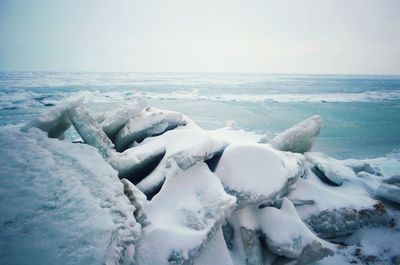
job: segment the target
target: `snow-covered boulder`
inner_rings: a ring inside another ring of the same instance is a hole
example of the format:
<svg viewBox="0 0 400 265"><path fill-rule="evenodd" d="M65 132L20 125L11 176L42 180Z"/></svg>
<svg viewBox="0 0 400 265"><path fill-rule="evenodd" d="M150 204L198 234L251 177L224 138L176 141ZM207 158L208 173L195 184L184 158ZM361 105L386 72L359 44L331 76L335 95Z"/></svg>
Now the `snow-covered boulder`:
<svg viewBox="0 0 400 265"><path fill-rule="evenodd" d="M144 111L147 106L147 102L146 98L142 97L135 98L129 105L120 106L120 108L107 115L101 123L101 126L103 130L107 135L110 139L114 139L116 134L119 132L128 121L129 119L140 115Z"/></svg>
<svg viewBox="0 0 400 265"><path fill-rule="evenodd" d="M305 160L303 156L299 154L281 152L273 149L266 145L262 144L245 145L237 144L230 144L224 151L220 159L215 172L221 180L225 189L228 193L237 197L238 201L238 207L243 207L250 204L265 202L266 203L273 203L273 201L280 198L289 190L289 186L296 182L299 177L303 175L305 168Z"/></svg>
<svg viewBox="0 0 400 265"><path fill-rule="evenodd" d="M346 165L340 161L321 153L311 152L305 154L306 158L311 162L314 167L314 173L324 181L336 185L340 186L346 181L354 180L356 177L354 170Z"/></svg>
<svg viewBox="0 0 400 265"><path fill-rule="evenodd" d="M146 108L140 115L132 118L128 121L125 125L118 133L115 138L116 151L123 151L129 147L132 143L137 142L142 142L145 138L162 134L164 132L185 124L185 120L183 115L179 113L171 111L167 111L150 108Z"/></svg>
<svg viewBox="0 0 400 265"><path fill-rule="evenodd" d="M128 264L134 260L135 246L142 230L132 214L135 208L124 194L123 186L114 170L104 161L95 148L87 145L76 144L49 138L39 129L32 129L25 133L21 132L15 127L1 127L0 132L0 212L0 264L30 264L34 265L75 264L105 264L109 265Z"/></svg>
<svg viewBox="0 0 400 265"><path fill-rule="evenodd" d="M297 124L274 137L269 143L272 147L278 150L284 151L288 151L298 153L304 153L310 151L316 137L319 133L322 127L323 121L321 116L317 115L309 118Z"/></svg>
<svg viewBox="0 0 400 265"><path fill-rule="evenodd" d="M101 127L97 122L90 114L88 110L82 107L78 107L68 110L68 116L76 130L85 142L86 143L95 147L99 150L100 154L105 158L110 157L113 150L114 145L107 136L104 132Z"/></svg>
<svg viewBox="0 0 400 265"><path fill-rule="evenodd" d="M71 125L68 115L68 111L73 108L79 106L84 99L80 98L68 100L40 114L25 125L20 129L24 132L33 127L38 128L43 131L47 132L50 138L58 138L63 139L64 133Z"/></svg>
<svg viewBox="0 0 400 265"><path fill-rule="evenodd" d="M160 265L167 264L192 264L205 246L214 236L235 206L235 198L225 193L220 181L209 169L205 163L200 162L186 170L180 169L167 177L161 191L145 206L144 210L151 224L144 228L144 237L141 241L137 253L137 264L142 265L147 265L156 264Z"/></svg>
<svg viewBox="0 0 400 265"><path fill-rule="evenodd" d="M294 259L302 258L302 263L305 264L319 260L329 255L333 255L333 251L329 249L328 244L320 239L312 233L302 221L298 215L294 206L288 199L284 198L280 209L272 207L268 207L261 209L259 214L261 230L265 240L265 243L272 252L278 255ZM320 255L312 255L309 253L317 253ZM311 259L306 260L307 256Z"/></svg>

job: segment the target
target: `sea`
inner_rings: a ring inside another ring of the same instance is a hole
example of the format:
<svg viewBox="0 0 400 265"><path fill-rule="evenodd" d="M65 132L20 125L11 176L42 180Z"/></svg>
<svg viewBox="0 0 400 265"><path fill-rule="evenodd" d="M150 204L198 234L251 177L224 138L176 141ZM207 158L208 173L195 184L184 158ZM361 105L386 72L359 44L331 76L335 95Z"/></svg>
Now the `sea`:
<svg viewBox="0 0 400 265"><path fill-rule="evenodd" d="M206 129L214 129L234 124L236 129L242 129L265 135L267 139L303 120L314 115L322 115L324 122L323 128L313 147L313 151L324 152L338 159L379 157L400 152L400 76L372 75L314 75L268 74L212 73L132 73L84 72L0 72L0 126L25 123L41 112L52 107L71 95L80 93L84 96L87 106L94 112L106 112L122 106L138 96L147 97L150 105L159 108L179 111L191 117L197 124Z"/></svg>

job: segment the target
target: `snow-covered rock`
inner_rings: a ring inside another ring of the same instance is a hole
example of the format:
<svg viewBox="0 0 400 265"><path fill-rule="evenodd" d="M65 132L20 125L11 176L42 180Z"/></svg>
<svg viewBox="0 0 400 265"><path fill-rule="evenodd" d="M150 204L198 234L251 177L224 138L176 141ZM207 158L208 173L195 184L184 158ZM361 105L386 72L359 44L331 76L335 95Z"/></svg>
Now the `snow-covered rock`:
<svg viewBox="0 0 400 265"><path fill-rule="evenodd" d="M73 108L80 105L84 99L80 98L68 100L40 114L25 125L20 129L25 132L29 129L34 127L46 132L50 138L58 138L62 139L64 133L71 125L68 115L68 111Z"/></svg>
<svg viewBox="0 0 400 265"><path fill-rule="evenodd" d="M237 144L230 144L224 151L220 159L215 172L221 180L225 189L228 193L237 197L238 201L238 207L243 207L250 204L265 202L270 203L278 199L288 191L290 185L296 182L299 177L303 175L305 167L305 160L302 155L282 152L273 149L266 145L262 144L245 145Z"/></svg>
<svg viewBox="0 0 400 265"><path fill-rule="evenodd" d="M117 151L123 151L129 147L133 142L140 142L148 137L159 135L165 132L165 131L173 129L181 125L185 125L185 120L182 114L176 112L160 110L150 108L146 108L140 115L132 118L128 121L125 125L118 133L115 138L115 143Z"/></svg>
<svg viewBox="0 0 400 265"><path fill-rule="evenodd" d="M104 132L101 127L97 122L90 114L88 110L82 107L76 107L68 110L68 115L73 125L79 134L86 143L95 147L99 150L100 154L105 158L109 157L113 151L114 144L110 140Z"/></svg>
<svg viewBox="0 0 400 265"><path fill-rule="evenodd" d="M140 236L140 227L132 214L135 209L124 194L123 186L114 170L104 161L95 148L87 145L76 144L49 138L39 129L32 129L27 133L20 132L17 127L1 127L0 132L0 165L1 169L0 186L0 264L36 264L40 265L67 264L105 264L109 265L128 264L133 261L136 242Z"/></svg>
<svg viewBox="0 0 400 265"><path fill-rule="evenodd" d="M140 115L144 111L147 106L146 98L142 97L135 98L129 105L123 106L106 116L102 122L101 121L101 126L103 130L107 135L110 139L114 139L116 134L119 132L128 121L129 119Z"/></svg>
<svg viewBox="0 0 400 265"><path fill-rule="evenodd" d="M310 151L316 137L319 133L322 127L323 121L321 116L316 115L305 120L299 123L279 134L275 137L269 142L273 148L283 151L288 151L298 153L302 153Z"/></svg>
<svg viewBox="0 0 400 265"><path fill-rule="evenodd" d="M235 206L235 198L225 193L220 181L209 169L205 163L200 162L186 170L180 170L167 177L161 191L145 206L144 210L151 224L144 228L144 238L142 239L137 252L137 261L139 265L166 264L192 264L205 246L219 230L225 219L230 213Z"/></svg>

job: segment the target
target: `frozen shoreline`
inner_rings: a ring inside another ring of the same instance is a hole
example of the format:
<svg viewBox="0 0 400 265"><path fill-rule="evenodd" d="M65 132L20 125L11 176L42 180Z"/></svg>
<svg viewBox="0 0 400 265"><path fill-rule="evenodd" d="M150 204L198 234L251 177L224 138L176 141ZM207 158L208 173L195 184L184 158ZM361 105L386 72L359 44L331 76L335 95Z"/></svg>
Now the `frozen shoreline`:
<svg viewBox="0 0 400 265"><path fill-rule="evenodd" d="M314 117L285 131L271 141L273 148L259 135L228 127L215 130L202 130L188 117L177 113L149 108L142 100L103 115L93 115L79 99L56 106L38 116L20 130L20 126L0 126L2 178L0 188L0 207L4 214L0 220L3 225L1 248L0 262L7 264L52 264L56 263L117 264L206 264L274 264L278 262L331 264L370 261L379 264L392 261L398 253L396 243L400 233L397 222L399 213L394 205L400 204L400 160L396 155L366 160L337 160L323 154L308 152L322 125L322 118ZM64 132L72 123L86 144L48 138L45 132L54 137L63 138ZM121 139L127 142L116 151L113 146ZM367 231L377 234L377 244L373 242ZM54 249L44 250L46 244L53 244ZM394 243L379 246L381 240ZM77 233L69 234L70 228Z"/></svg>

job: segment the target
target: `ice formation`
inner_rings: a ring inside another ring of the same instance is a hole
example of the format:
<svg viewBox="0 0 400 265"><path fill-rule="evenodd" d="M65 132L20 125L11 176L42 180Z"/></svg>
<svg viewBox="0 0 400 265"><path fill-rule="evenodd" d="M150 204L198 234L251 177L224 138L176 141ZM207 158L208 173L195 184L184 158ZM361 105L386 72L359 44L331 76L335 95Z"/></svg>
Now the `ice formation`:
<svg viewBox="0 0 400 265"><path fill-rule="evenodd" d="M269 142L272 146L278 150L302 153L306 152L310 150L313 144L315 138L319 133L322 127L322 117L317 115L303 121L303 122L297 124L283 132L279 134Z"/></svg>
<svg viewBox="0 0 400 265"><path fill-rule="evenodd" d="M364 231L381 231L392 242L398 242L400 232L396 221L400 215L395 206L400 203L400 159L393 157L362 160L337 160L321 153L309 152L322 126L322 118L318 116L311 117L278 135L268 143L263 143L262 135L235 129L231 121L229 127L213 130L204 130L183 114L149 107L144 98L136 98L131 104L110 112L95 113L79 99L71 100L56 106L25 125L0 128L0 163L2 177L0 181L0 264L128 264L145 265L182 264L207 265L327 264L352 263L387 264L400 258L395 243L379 252L358 248L364 244L374 244ZM60 140L71 124L86 144L71 143L67 140Z"/></svg>

